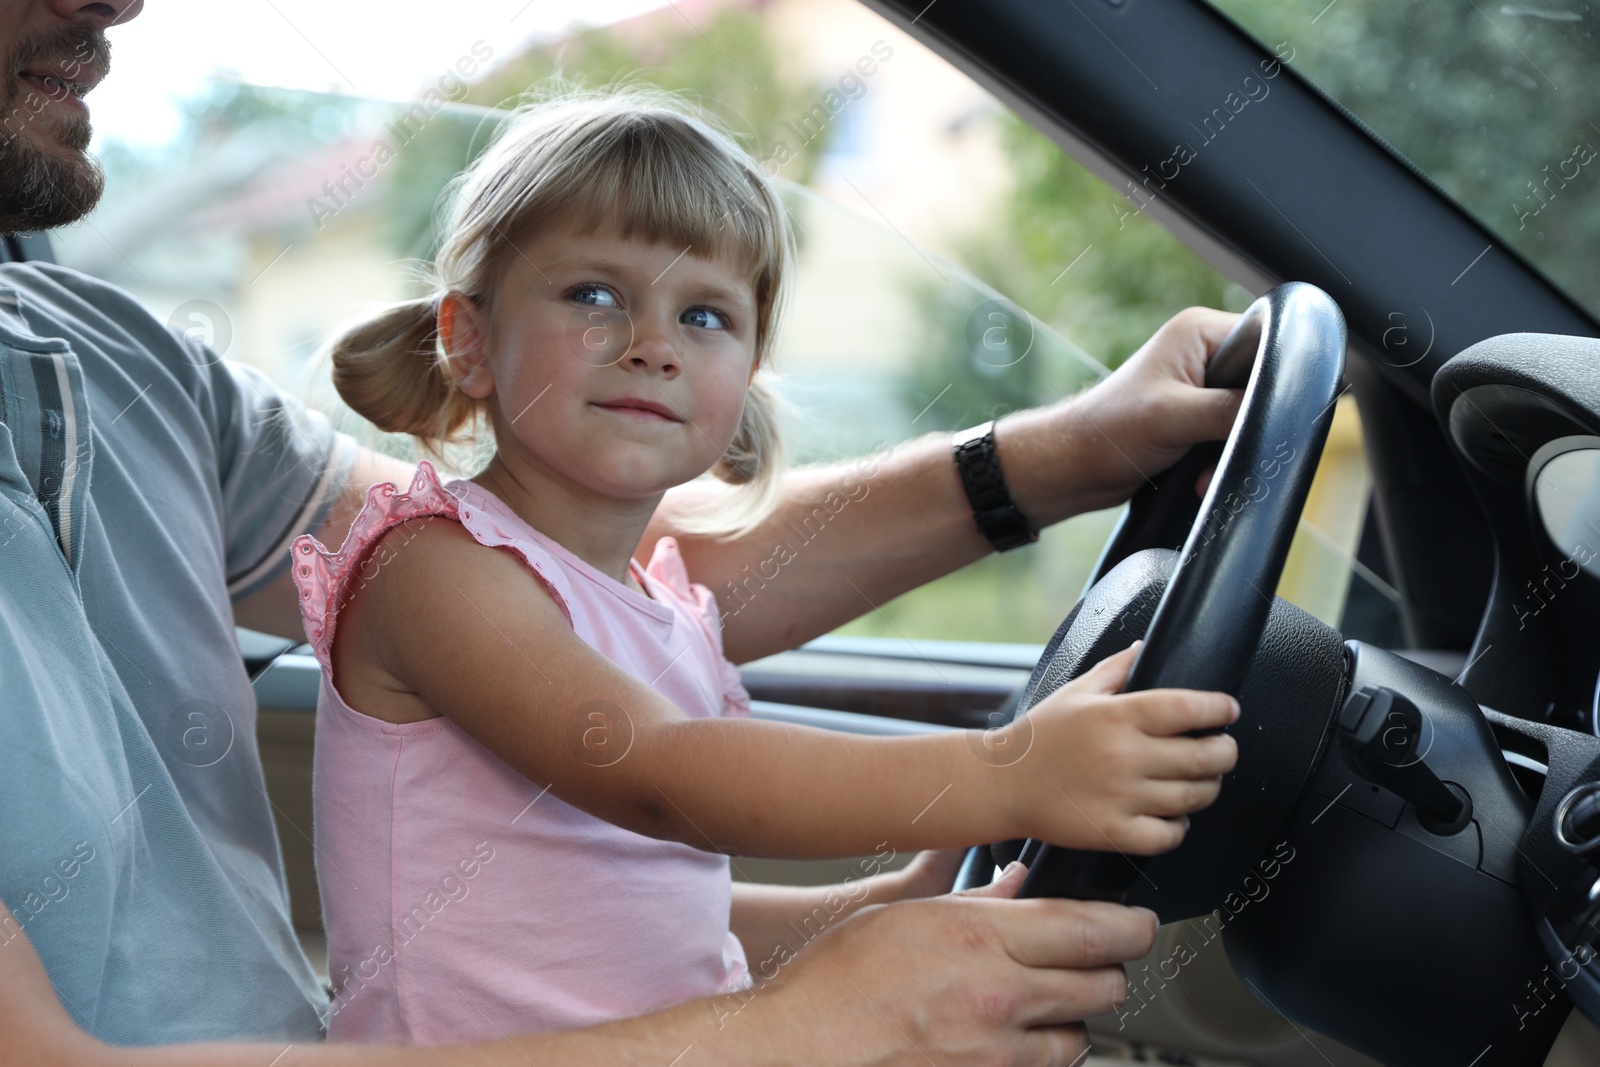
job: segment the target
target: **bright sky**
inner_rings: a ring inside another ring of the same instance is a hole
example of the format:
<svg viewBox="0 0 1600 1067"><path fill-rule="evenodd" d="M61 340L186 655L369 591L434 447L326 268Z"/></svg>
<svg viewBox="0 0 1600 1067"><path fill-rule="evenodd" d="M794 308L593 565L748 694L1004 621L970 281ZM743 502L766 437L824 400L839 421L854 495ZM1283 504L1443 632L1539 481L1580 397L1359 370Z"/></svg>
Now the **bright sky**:
<svg viewBox="0 0 1600 1067"><path fill-rule="evenodd" d="M134 21L108 31L112 46L112 76L88 98L97 137L147 144L161 144L178 132L174 102L199 92L208 78L218 76L283 87L338 91L365 97L409 99L431 84L481 40L494 52L492 63L511 55L530 40L561 34L579 23L606 24L662 6L665 0L585 0L581 5L541 0L390 0L382 4L358 3L353 0L151 0Z"/></svg>

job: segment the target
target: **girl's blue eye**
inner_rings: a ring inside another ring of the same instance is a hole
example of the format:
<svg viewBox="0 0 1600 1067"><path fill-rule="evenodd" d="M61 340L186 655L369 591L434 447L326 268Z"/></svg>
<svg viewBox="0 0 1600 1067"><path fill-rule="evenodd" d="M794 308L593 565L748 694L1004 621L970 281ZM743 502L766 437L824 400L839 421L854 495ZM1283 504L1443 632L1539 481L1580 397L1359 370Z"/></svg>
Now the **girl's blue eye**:
<svg viewBox="0 0 1600 1067"><path fill-rule="evenodd" d="M710 308L700 307L688 309L679 320L686 324L708 329L727 330L730 326L727 317Z"/></svg>
<svg viewBox="0 0 1600 1067"><path fill-rule="evenodd" d="M584 285L575 289L569 294L569 298L580 303L600 307L617 307L617 302L615 295L609 290L603 287L595 285Z"/></svg>

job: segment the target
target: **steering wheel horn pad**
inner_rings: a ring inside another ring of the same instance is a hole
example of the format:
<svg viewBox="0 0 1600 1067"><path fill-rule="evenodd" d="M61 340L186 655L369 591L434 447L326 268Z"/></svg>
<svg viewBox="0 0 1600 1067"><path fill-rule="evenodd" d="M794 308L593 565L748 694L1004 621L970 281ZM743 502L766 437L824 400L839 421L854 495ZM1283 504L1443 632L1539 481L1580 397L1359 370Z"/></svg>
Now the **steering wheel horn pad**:
<svg viewBox="0 0 1600 1067"><path fill-rule="evenodd" d="M1134 878L1126 902L1152 908L1165 923L1211 913L1247 879L1257 861L1271 849L1321 759L1345 693L1348 663L1341 634L1292 604L1276 598L1267 617L1250 669L1240 690L1241 718L1231 729L1239 745L1239 760L1213 806L1193 815L1184 846L1136 867L1133 860L1115 852L1087 853L1098 861L1093 867L1071 869L1093 874L1103 868ZM1150 548L1127 558L1092 588L1054 638L1023 695L1032 704L1144 635L1177 565L1177 551ZM1082 885L1069 881L1046 884L1038 895L1079 896ZM1037 855L1029 869L1039 869Z"/></svg>

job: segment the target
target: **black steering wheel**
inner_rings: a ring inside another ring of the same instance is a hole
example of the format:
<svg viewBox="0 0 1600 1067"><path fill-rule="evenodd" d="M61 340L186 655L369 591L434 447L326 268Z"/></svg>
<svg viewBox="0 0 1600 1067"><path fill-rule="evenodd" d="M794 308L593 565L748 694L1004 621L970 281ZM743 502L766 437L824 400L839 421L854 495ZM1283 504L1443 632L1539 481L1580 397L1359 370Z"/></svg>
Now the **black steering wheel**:
<svg viewBox="0 0 1600 1067"><path fill-rule="evenodd" d="M1204 500L1196 509L1192 481L1217 450L1197 449L1136 496L1091 585L1052 639L1017 703L1023 710L1140 636L1147 638L1125 689L1177 686L1237 694L1243 713L1231 728L1240 755L1215 804L1193 815L1182 846L1145 862L1112 852L1074 851L1039 842L1009 842L970 851L959 882L970 888L1018 853L1030 867L1021 895L1107 899L1149 906L1167 923L1196 918L1184 938L1221 939L1232 970L1277 1012L1392 1067L1474 1062L1480 1067L1529 1067L1543 1063L1569 1008L1563 985L1600 1004L1600 980L1585 974L1600 882L1567 862L1574 848L1589 849L1590 816L1572 817L1596 773L1591 750L1543 724L1486 711L1462 685L1398 654L1343 635L1273 594L1331 422L1344 365L1343 317L1324 292L1288 283L1257 300L1211 361L1208 385L1245 385L1244 404ZM1538 352L1558 339L1512 337L1483 342L1484 354L1439 372L1453 426L1498 398L1510 404L1538 389L1589 389L1591 351L1540 368ZM1513 777L1492 723L1515 745L1533 739L1550 760L1550 780L1530 797ZM1548 414L1587 406L1543 401L1533 414L1499 422L1524 434L1523 462L1541 440L1575 432ZM1548 974L1561 979L1555 993L1529 1000L1528 989ZM1574 832L1584 839L1563 857L1554 840ZM1480 399L1449 409L1454 392L1475 388ZM1514 466L1512 492L1523 492L1523 467Z"/></svg>
<svg viewBox="0 0 1600 1067"><path fill-rule="evenodd" d="M1146 640L1124 688L1128 691L1173 687L1241 693L1265 630L1283 629L1276 646L1295 650L1297 661L1283 679L1262 684L1296 690L1306 728L1282 731L1251 718L1249 701L1233 731L1241 741L1241 761L1214 808L1192 817L1189 838L1172 856L1183 856L1183 866L1158 878L1137 859L1113 852L1079 851L1033 841L974 848L963 865L957 889L988 882L996 866L1020 855L1030 868L1020 895L1125 901L1134 887L1162 887L1159 912L1168 920L1206 911L1264 851L1305 784L1304 769L1314 763L1344 690L1343 648L1298 610L1274 602L1274 592L1329 429L1344 370L1346 332L1342 314L1328 295L1307 283L1287 283L1270 290L1249 308L1209 362L1207 386L1244 387L1243 408L1225 445L1199 446L1136 495L1096 569L1095 582L1050 641L1018 703L1019 715L1103 658L1142 637ZM1201 469L1218 464L1203 500L1197 506L1193 487ZM1307 667L1317 682L1306 692Z"/></svg>

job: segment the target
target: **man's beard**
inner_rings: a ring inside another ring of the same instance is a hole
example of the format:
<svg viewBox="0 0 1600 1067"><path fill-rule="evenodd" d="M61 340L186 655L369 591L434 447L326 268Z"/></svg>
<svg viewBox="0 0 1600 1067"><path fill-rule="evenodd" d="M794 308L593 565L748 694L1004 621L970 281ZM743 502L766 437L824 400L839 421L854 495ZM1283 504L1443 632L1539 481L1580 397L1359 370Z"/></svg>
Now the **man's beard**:
<svg viewBox="0 0 1600 1067"><path fill-rule="evenodd" d="M24 39L0 71L7 76L0 108L0 234L46 230L75 221L94 208L103 190L104 178L100 165L86 151L92 131L87 117L61 114L61 110L38 99L40 90L21 81L21 70L38 62L74 62L104 74L109 64L109 45L102 31L80 24ZM48 148L40 148L25 133L31 129L32 137L55 142Z"/></svg>

